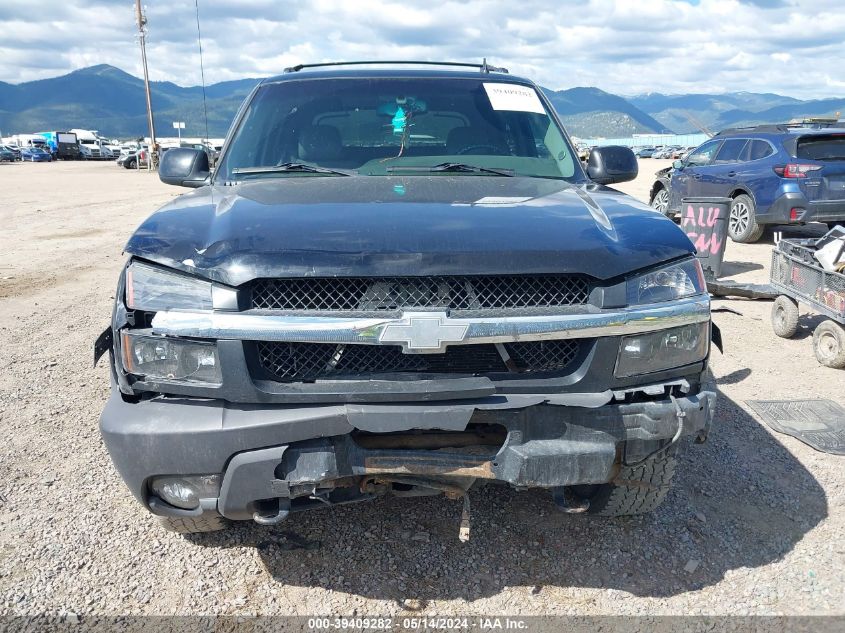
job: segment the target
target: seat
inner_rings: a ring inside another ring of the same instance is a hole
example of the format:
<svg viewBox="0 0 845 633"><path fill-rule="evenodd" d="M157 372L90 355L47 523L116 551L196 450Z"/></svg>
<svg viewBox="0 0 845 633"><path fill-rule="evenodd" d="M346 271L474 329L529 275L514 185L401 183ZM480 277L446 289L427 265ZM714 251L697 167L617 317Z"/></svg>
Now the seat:
<svg viewBox="0 0 845 633"><path fill-rule="evenodd" d="M333 126L323 125L305 127L300 133L298 144L298 155L300 160L316 163L321 163L337 161L341 156L343 148L339 130Z"/></svg>

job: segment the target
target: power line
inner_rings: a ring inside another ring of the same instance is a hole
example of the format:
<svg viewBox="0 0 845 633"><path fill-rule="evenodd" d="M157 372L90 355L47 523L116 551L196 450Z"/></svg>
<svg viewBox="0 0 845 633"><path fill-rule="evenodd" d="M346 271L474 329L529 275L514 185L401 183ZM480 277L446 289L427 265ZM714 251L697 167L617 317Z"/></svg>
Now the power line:
<svg viewBox="0 0 845 633"><path fill-rule="evenodd" d="M196 17L198 38L198 43L200 60L201 76L203 100L203 104L205 123L205 129L206 133L205 137L206 143L210 142L209 137L208 119L206 97L206 88L205 84L202 47L199 15L198 0L195 0Z"/></svg>
<svg viewBox="0 0 845 633"><path fill-rule="evenodd" d="M148 162L148 169L152 171L156 144L154 122L152 106L145 45L146 26L147 22L146 17L143 13L141 6L141 0L136 0L136 15L140 36L140 43L142 55L142 62L145 86L146 99L148 122L150 134L150 142Z"/></svg>

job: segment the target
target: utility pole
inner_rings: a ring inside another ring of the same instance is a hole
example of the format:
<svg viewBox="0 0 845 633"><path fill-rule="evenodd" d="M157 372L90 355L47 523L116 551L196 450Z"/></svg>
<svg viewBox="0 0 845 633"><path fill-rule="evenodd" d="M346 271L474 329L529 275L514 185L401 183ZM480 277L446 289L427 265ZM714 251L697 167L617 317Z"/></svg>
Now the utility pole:
<svg viewBox="0 0 845 633"><path fill-rule="evenodd" d="M140 37L140 42L146 97L147 112L150 135L150 142L148 162L148 171L153 169L154 156L156 153L156 141L149 80L146 54L145 47L146 25L147 21L141 6L141 0L136 0L136 16Z"/></svg>

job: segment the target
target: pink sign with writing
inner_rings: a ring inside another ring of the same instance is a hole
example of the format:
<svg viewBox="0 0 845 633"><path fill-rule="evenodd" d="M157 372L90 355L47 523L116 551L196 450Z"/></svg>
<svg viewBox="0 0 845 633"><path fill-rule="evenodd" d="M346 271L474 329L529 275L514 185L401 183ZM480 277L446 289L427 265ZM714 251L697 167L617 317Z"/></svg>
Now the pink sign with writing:
<svg viewBox="0 0 845 633"><path fill-rule="evenodd" d="M726 236L723 232L716 229L717 222L721 219L725 222L726 208L718 206L697 205L692 203L687 204L682 216L681 227L692 242L700 255L712 254L717 255L724 247L724 241Z"/></svg>

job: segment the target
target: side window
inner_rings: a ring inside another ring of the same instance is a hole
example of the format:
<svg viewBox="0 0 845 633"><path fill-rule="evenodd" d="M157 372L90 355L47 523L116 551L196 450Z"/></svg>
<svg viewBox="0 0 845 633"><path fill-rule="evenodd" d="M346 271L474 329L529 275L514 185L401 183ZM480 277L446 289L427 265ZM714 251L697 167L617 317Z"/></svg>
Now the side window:
<svg viewBox="0 0 845 633"><path fill-rule="evenodd" d="M749 147L746 148L747 158L745 159L751 161L765 158L774 153L774 151L769 143L761 140L753 140L749 142Z"/></svg>
<svg viewBox="0 0 845 633"><path fill-rule="evenodd" d="M714 141L709 141L700 146L690 154L686 161L686 166L697 166L709 164L722 142L721 140L712 140Z"/></svg>
<svg viewBox="0 0 845 633"><path fill-rule="evenodd" d="M749 141L746 139L727 139L722 145L715 157L714 164L723 164L739 162L745 147Z"/></svg>

